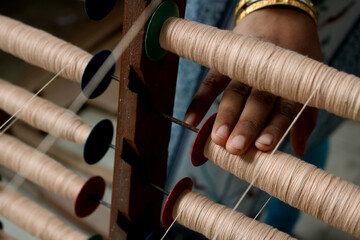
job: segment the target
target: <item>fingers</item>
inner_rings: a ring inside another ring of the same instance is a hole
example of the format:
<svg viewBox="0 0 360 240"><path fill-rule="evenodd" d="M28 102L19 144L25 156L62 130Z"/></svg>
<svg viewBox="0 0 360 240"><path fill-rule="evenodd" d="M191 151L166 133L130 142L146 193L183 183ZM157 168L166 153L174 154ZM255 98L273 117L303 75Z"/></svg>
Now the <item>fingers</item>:
<svg viewBox="0 0 360 240"><path fill-rule="evenodd" d="M309 107L307 107L301 115L298 120L293 127L291 133L291 138L292 150L296 155L300 157L304 156L306 148L306 142L310 136L316 125L316 122L318 111L317 109Z"/></svg>
<svg viewBox="0 0 360 240"><path fill-rule="evenodd" d="M255 142L255 147L262 151L268 151L273 149L279 141L294 119L300 110L303 105L284 99L279 99L276 105L276 107L267 125L261 132ZM305 151L306 140L315 126L316 118L316 112L314 109L308 110L306 109L296 123L293 128L292 132L292 144L297 145L292 149L295 149L294 153L298 155L302 155ZM296 139L294 143L293 138Z"/></svg>
<svg viewBox="0 0 360 240"><path fill-rule="evenodd" d="M230 81L230 79L216 72L211 70L203 82L193 99L189 107L185 116L185 121L189 124L195 126L199 124L218 95L225 89L211 135L212 139L215 143L224 147L232 154L243 154L251 145L255 143L256 148L262 151L268 151L273 149L281 138L301 108L301 104L295 103L285 99L277 98L271 94L251 88L245 84L235 81ZM312 108L307 108L300 117L291 132L291 140L293 151L296 155L301 156L305 153L306 146L306 142L315 126L316 122L317 111Z"/></svg>
<svg viewBox="0 0 360 240"><path fill-rule="evenodd" d="M210 70L208 74L202 83L199 89L192 100L189 106L184 119L187 123L193 126L197 126L201 121L212 104L218 95L223 91L230 81L229 78L222 75L215 71Z"/></svg>
<svg viewBox="0 0 360 240"><path fill-rule="evenodd" d="M250 87L238 81L231 81L228 86L225 90L220 103L217 116L213 128L212 134L211 136L213 141L218 145L225 146L231 132L238 120L250 91Z"/></svg>
<svg viewBox="0 0 360 240"><path fill-rule="evenodd" d="M248 97L244 108L241 114L226 143L226 148L230 153L235 154L242 154L252 145L262 128L269 115L271 114L276 98L275 96L266 92L260 91L252 88L251 93Z"/></svg>

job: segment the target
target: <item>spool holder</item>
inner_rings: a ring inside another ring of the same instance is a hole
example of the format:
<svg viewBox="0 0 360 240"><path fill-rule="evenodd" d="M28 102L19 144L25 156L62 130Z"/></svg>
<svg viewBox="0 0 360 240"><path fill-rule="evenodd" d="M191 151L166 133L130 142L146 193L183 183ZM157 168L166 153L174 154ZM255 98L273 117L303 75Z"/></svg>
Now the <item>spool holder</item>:
<svg viewBox="0 0 360 240"><path fill-rule="evenodd" d="M175 2L171 0L167 0L160 4L153 14L149 21L146 32L145 39L145 51L148 58L153 61L157 61L163 58L167 53L167 51L163 49L160 45L159 40L161 29L164 23L168 18L173 17L179 17L179 10L178 6Z"/></svg>
<svg viewBox="0 0 360 240"><path fill-rule="evenodd" d="M207 119L198 132L193 143L191 151L191 160L192 164L196 167L203 165L208 160L204 155L204 150L206 142L211 133L213 125L214 124L217 113L215 113Z"/></svg>
<svg viewBox="0 0 360 240"><path fill-rule="evenodd" d="M93 213L100 203L99 200L102 199L104 194L106 185L104 179L98 176L95 176L88 179L82 188L75 201L74 209L77 216L81 218L85 217Z"/></svg>
<svg viewBox="0 0 360 240"><path fill-rule="evenodd" d="M91 131L84 145L83 156L86 163L90 164L94 164L101 160L106 153L112 141L114 129L111 120L105 119L96 124Z"/></svg>
<svg viewBox="0 0 360 240"><path fill-rule="evenodd" d="M94 234L87 239L89 240L103 240L103 237L99 234Z"/></svg>
<svg viewBox="0 0 360 240"><path fill-rule="evenodd" d="M174 186L167 198L163 208L162 217L162 223L165 228L167 228L171 225L174 220L172 216L174 206L180 195L186 190L191 190L193 185L193 183L191 179L187 177L182 179Z"/></svg>
<svg viewBox="0 0 360 240"><path fill-rule="evenodd" d="M125 139L141 158L151 181L159 186L163 186L166 176L167 153L171 124L155 112L150 111L144 104L142 96L134 90L134 79L140 80L144 85L154 108L161 112L172 115L174 97L179 56L168 54L161 61L151 61L146 55L144 42L147 29L147 26L143 26L130 45L124 52L121 58L119 82L119 105L115 155L114 182L112 200L110 238L115 239L119 237L128 240L145 239L151 231L158 228L160 224L158 220L161 214L163 196L149 185L143 185L136 176L137 171L122 158ZM124 0L124 10L123 33L128 32L150 2L142 0ZM131 222L133 228L137 229L135 233L123 227L123 223L119 222L119 215ZM186 0L174 0L179 8L180 17L184 16Z"/></svg>
<svg viewBox="0 0 360 240"><path fill-rule="evenodd" d="M84 71L81 82L81 88L85 96L89 98L89 99L93 99L101 95L108 87L112 79L111 75L113 75L115 71L115 59L110 50L102 50L98 52L91 58ZM86 87L92 79L100 67L101 67L108 57L110 57L112 63L112 67L110 69L104 77L92 92L87 92L90 91L86 89Z"/></svg>

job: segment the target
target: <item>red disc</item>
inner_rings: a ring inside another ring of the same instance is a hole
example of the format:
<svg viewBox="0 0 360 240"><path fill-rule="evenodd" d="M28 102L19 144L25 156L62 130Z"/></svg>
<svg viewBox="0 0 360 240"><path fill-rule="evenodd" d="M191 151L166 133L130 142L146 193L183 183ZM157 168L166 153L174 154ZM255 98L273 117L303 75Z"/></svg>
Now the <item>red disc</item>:
<svg viewBox="0 0 360 240"><path fill-rule="evenodd" d="M171 225L174 220L172 216L173 208L178 198L183 191L192 189L193 183L191 179L187 177L180 180L171 191L167 198L165 203L164 206L162 214L162 223L165 228L167 228Z"/></svg>
<svg viewBox="0 0 360 240"><path fill-rule="evenodd" d="M75 209L75 213L79 218L85 217L89 215L97 208L100 203L99 200L101 200L104 194L105 189L106 185L105 182L102 177L96 176L89 178L86 182L82 188L76 199L74 209Z"/></svg>
<svg viewBox="0 0 360 240"><path fill-rule="evenodd" d="M216 113L207 119L198 132L193 143L191 153L191 159L192 163L195 167L203 165L207 160L207 159L203 154L206 142L211 133L213 125L214 124L217 113Z"/></svg>

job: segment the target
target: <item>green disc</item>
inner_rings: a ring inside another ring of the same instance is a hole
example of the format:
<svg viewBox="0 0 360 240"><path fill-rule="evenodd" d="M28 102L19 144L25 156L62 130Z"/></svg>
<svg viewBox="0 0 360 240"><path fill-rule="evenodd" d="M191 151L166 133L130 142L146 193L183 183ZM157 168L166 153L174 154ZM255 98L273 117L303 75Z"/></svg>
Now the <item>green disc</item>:
<svg viewBox="0 0 360 240"><path fill-rule="evenodd" d="M99 234L95 234L91 236L87 239L90 240L103 240L102 236Z"/></svg>
<svg viewBox="0 0 360 240"><path fill-rule="evenodd" d="M147 30L145 37L145 50L147 55L149 59L153 61L157 61L161 59L166 55L167 51L160 47L159 38L161 30L163 24L168 18L173 17L179 17L179 9L176 3L172 0L167 0L161 3L152 16L150 20L148 25Z"/></svg>

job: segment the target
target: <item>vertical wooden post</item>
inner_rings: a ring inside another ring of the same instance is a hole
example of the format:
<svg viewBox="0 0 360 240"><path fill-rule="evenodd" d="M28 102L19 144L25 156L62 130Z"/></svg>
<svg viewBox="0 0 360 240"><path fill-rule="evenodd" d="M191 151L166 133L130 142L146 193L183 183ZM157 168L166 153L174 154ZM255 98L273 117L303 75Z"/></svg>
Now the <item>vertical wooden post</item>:
<svg viewBox="0 0 360 240"><path fill-rule="evenodd" d="M168 144L170 136L170 123L154 112L145 107L137 83L141 82L149 96L153 106L157 110L171 115L173 108L178 62L178 56L168 53L162 60L155 62L150 61L146 56L144 49L144 38L146 26L144 27L121 57L120 65L121 73L118 107L118 115L115 159L112 202L110 235L111 239L144 239L153 230L160 226L160 217L163 195L142 181L143 175L147 175L151 182L160 186L164 185L166 174L168 150ZM148 4L146 0L124 0L124 23L123 30L125 34ZM185 0L176 0L180 10L180 17L184 17L185 7ZM139 164L144 171L135 170L134 164Z"/></svg>

